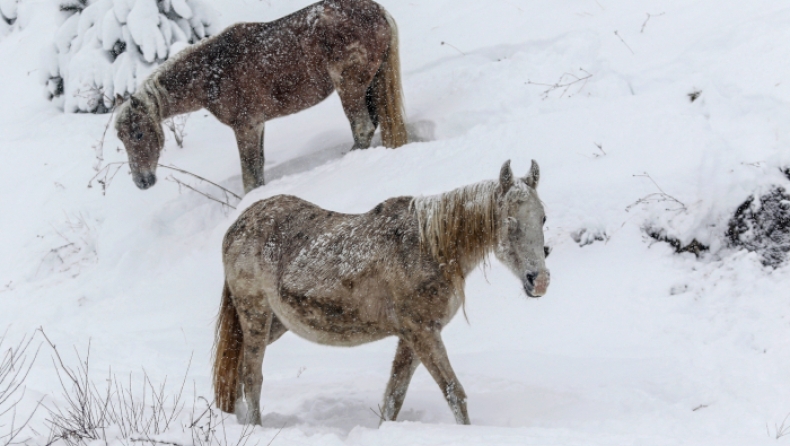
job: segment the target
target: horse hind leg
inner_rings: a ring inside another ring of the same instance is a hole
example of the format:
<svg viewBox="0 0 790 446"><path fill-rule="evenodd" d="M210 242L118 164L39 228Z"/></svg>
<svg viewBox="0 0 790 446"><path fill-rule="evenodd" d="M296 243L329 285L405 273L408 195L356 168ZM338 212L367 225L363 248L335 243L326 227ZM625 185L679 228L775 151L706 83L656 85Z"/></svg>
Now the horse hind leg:
<svg viewBox="0 0 790 446"><path fill-rule="evenodd" d="M239 363L238 370L238 375L236 391L237 398L235 402L234 413L239 421L248 420L248 408L244 399L244 383L243 385L244 368L243 351L242 354L242 359ZM276 315L272 315L272 321L266 345L270 345L276 341L285 334L288 330L277 317Z"/></svg>
<svg viewBox="0 0 790 446"><path fill-rule="evenodd" d="M243 356L240 368L239 381L243 387L243 393L246 404L242 406L237 399L236 412L239 423L261 425L260 397L263 379L262 372L262 364L266 347L269 342L271 328L274 315L269 308L261 312L259 308L240 309L239 313L243 334Z"/></svg>
<svg viewBox="0 0 790 446"><path fill-rule="evenodd" d="M402 407L410 381L416 369L420 363L413 350L405 341L401 339L398 344L392 366L390 378L384 396L383 406L381 408L381 423L385 421L394 421L397 417Z"/></svg>

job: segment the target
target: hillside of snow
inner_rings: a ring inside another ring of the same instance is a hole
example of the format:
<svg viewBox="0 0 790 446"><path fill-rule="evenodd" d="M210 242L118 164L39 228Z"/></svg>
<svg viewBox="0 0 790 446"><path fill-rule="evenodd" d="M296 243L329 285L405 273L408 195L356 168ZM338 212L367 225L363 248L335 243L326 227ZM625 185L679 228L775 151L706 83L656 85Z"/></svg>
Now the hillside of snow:
<svg viewBox="0 0 790 446"><path fill-rule="evenodd" d="M127 158L111 127L103 137L110 115L68 114L49 101L38 71L62 19L56 0L19 0L16 20L0 31L0 326L11 343L42 327L67 362L76 366L90 344L90 373L100 384L108 372L176 385L186 375L185 400L211 396L210 366L214 324L223 281L220 246L224 231L249 204L277 194L293 194L335 211L364 213L389 196L433 194L496 176L507 158L517 175L524 175L534 158L541 166L540 197L545 202L552 283L545 298L527 299L518 280L494 259L467 279L466 306L469 322L458 316L443 333L450 359L466 391L472 427L458 426L433 379L420 366L411 384L399 421L379 426L375 410L381 402L396 344L394 338L350 349L314 345L289 333L266 350L262 398L263 426L255 428L249 441L275 445L680 445L765 445L788 442L790 405L790 267L765 268L758 254L728 247L725 235L730 217L749 195L790 183L780 170L790 164L790 5L781 0L561 0L546 2L519 0L380 0L398 23L407 117L414 142L395 150L380 147L348 153L353 138L336 94L312 109L267 123L265 141L267 183L228 208L174 182L206 187L187 175L159 170L160 181L148 191L137 190L125 165L105 188L94 179L98 168ZM170 135L160 162L186 170L242 194L239 159L232 130L201 110L187 117L183 149ZM204 0L217 11L220 28L236 22L273 20L310 4L309 0ZM48 408L65 404L50 347L44 344L26 381L19 413L28 413L41 399ZM697 258L647 236L652 227L686 244L696 239L711 249ZM46 442L46 409L38 409L24 437L36 445ZM193 445L191 437L177 427L167 441ZM230 437L241 431L233 416L226 421ZM12 414L0 416L0 436ZM219 189L200 189L219 197Z"/></svg>

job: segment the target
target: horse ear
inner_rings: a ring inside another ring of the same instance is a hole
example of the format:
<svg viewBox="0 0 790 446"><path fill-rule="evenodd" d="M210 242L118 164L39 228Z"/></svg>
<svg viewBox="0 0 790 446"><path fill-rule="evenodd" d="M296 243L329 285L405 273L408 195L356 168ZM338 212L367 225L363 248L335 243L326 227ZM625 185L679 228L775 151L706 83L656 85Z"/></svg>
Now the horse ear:
<svg viewBox="0 0 790 446"><path fill-rule="evenodd" d="M540 177L540 172L539 167L536 161L532 159L530 171L523 179L526 184L532 188L536 189L539 183Z"/></svg>
<svg viewBox="0 0 790 446"><path fill-rule="evenodd" d="M510 160L507 160L502 166L500 172L500 177L499 179L502 190L503 193L507 192L514 184L513 175L510 165Z"/></svg>
<svg viewBox="0 0 790 446"><path fill-rule="evenodd" d="M133 95L130 97L131 105L134 108L139 108L143 106L142 101L141 101Z"/></svg>

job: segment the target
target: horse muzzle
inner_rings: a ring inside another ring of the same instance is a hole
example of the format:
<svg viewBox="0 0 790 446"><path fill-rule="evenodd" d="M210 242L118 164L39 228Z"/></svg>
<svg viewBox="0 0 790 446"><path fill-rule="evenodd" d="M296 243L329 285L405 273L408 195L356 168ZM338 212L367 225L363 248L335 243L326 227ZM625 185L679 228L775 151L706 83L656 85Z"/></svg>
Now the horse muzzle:
<svg viewBox="0 0 790 446"><path fill-rule="evenodd" d="M547 291L550 281L550 274L548 270L544 270L539 272L529 272L525 275L525 279L523 283L525 293L530 297L535 298L542 297Z"/></svg>
<svg viewBox="0 0 790 446"><path fill-rule="evenodd" d="M156 175L153 173L142 174L134 175L134 182L137 187L142 190L145 190L153 186L156 182Z"/></svg>

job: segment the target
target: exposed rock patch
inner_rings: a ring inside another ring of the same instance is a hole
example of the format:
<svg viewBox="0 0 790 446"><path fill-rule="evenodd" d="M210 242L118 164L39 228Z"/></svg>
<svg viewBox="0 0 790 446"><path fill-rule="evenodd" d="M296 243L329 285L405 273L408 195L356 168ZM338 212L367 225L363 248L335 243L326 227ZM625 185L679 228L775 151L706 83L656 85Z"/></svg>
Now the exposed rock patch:
<svg viewBox="0 0 790 446"><path fill-rule="evenodd" d="M759 253L763 258L763 264L776 268L784 262L790 249L790 197L783 187L776 186L767 193L758 197L754 195L750 197L739 206L730 221L728 230L726 235L731 245Z"/></svg>

